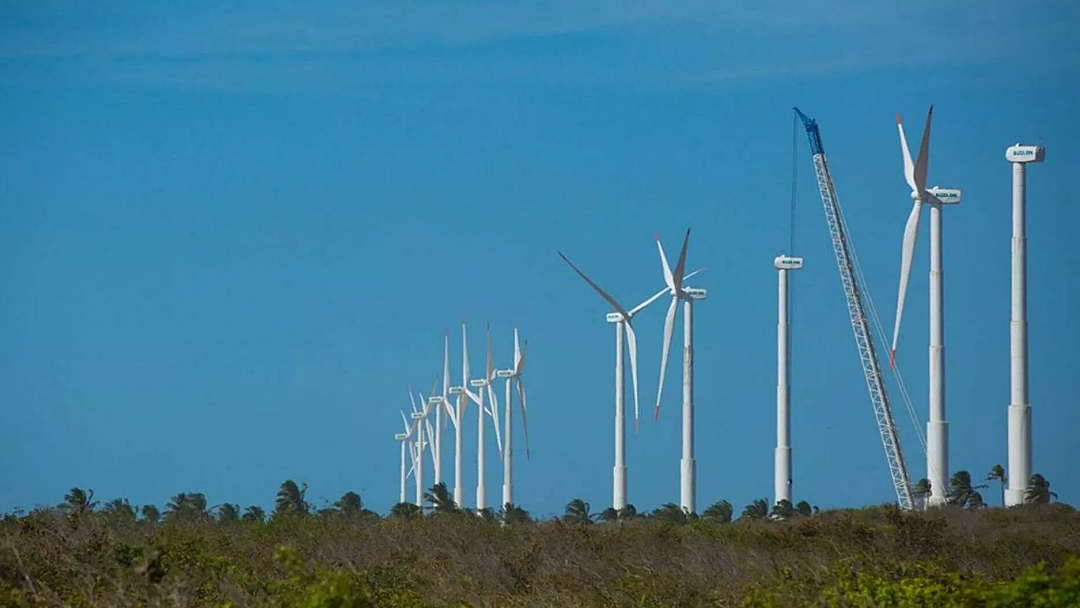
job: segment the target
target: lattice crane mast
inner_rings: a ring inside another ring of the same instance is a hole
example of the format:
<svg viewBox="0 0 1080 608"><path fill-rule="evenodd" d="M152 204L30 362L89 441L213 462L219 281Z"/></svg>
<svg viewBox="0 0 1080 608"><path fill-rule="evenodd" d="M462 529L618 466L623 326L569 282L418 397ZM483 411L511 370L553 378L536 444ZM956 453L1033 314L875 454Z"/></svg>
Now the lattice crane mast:
<svg viewBox="0 0 1080 608"><path fill-rule="evenodd" d="M794 107L805 128L810 144L819 191L824 210L839 271L855 340L897 498L901 510L913 510L913 503L911 485L901 448L872 335L857 277L857 266L848 244L846 226L828 167L820 133L816 122Z"/></svg>

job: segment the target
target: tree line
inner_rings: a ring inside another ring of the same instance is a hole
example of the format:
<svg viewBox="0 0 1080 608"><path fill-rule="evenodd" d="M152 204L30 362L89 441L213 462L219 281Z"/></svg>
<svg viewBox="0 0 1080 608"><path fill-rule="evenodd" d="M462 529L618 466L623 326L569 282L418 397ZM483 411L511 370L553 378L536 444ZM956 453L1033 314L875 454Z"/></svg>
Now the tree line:
<svg viewBox="0 0 1080 608"><path fill-rule="evenodd" d="M308 484L289 479L281 484L275 498L273 511L269 514L255 504L242 509L239 504L227 502L211 506L205 494L197 492L182 492L172 496L162 511L152 504L134 506L125 498L112 499L102 505L94 499L94 491L74 487L64 496L64 500L53 508L74 520L93 511L153 523L165 520L193 522L213 520L222 524L237 522L265 522L271 519L308 516L358 518L380 518L380 514L366 508L360 495L352 491L346 492L336 501L322 508L315 508L306 498ZM735 509L729 501L721 500L711 505L700 514L687 512L674 503L667 503L649 512L639 513L633 504L619 510L610 507L598 512L593 512L590 504L579 498L574 498L565 507L561 521L582 524L618 522L646 518L685 524L698 518L727 524L735 519ZM421 517L472 514L488 521L515 524L533 522L533 516L520 505L509 503L496 510L488 508L477 511L457 505L445 483L441 482L430 487L423 497L423 507L409 502L397 503L389 511L387 518L408 520ZM770 506L766 498L754 499L742 509L739 519L786 519L815 516L820 509L804 500L794 504L784 499ZM970 472L962 470L951 475L947 503L966 509L980 509L988 506L979 490L989 488L986 484L975 485ZM1048 504L1057 499L1057 494L1050 490L1050 483L1043 475L1036 473L1030 478L1025 497L1028 504ZM931 489L929 480L923 478L914 485L913 492L920 508L924 508ZM1002 465L994 465L985 480L1000 483L1001 501L1003 507L1006 476Z"/></svg>

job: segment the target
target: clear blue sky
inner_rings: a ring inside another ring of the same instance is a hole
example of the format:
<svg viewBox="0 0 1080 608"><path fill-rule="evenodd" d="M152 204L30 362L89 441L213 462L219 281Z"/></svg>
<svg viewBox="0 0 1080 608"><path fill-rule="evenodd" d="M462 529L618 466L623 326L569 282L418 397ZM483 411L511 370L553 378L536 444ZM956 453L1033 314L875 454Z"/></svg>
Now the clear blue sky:
<svg viewBox="0 0 1080 608"><path fill-rule="evenodd" d="M542 3L242 2L3 2L0 10L0 510L58 502L72 485L159 506L180 491L204 491L211 502L270 505L282 480L307 481L315 503L357 490L372 509L385 510L397 500L399 407L407 407L407 387L425 390L441 367L443 331L451 327L454 377L460 368L459 318L470 321L473 369L483 367L483 322L492 320L498 364L509 365L514 322L527 339L532 461L517 451L516 499L535 514L557 513L574 496L601 508L611 504L613 331L602 319L608 308L555 255L559 248L628 307L663 286L653 235L658 231L673 254L690 226L689 267L709 266L695 285L710 289L696 316L698 504L771 497L775 415L775 256L788 248L793 105L819 120L840 196L884 326L892 328L903 226L910 209L893 116L901 111L916 143L929 103L936 104L929 183L964 188L964 200L945 217L947 398L952 470L969 469L977 480L1006 457L1009 351L1010 168L1003 156L1007 145L1043 138L1048 160L1029 171L1030 357L1036 469L1048 477L1063 501L1080 503L1076 355L1080 334L1075 168L1080 164L1078 7L1070 3L757 3L755 10L719 9L716 2L551 1ZM799 131L797 252L808 260L795 282L793 400L794 496L828 508L894 500L853 341L805 140ZM630 501L643 510L678 500L680 434L678 349L673 354L659 423L649 416L658 374L664 303L638 316L643 415L640 436L629 435ZM924 215L898 357L923 425L927 414L928 222ZM925 460L890 376L902 439L913 478L925 476ZM466 507L475 492L475 408L470 408L466 439ZM498 502L501 472L491 448L489 500Z"/></svg>

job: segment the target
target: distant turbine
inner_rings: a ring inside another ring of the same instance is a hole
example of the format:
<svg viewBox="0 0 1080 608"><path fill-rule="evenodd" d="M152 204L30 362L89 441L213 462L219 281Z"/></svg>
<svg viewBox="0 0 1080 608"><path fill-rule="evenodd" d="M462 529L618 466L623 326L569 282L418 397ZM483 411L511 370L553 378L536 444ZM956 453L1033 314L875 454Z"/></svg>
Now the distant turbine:
<svg viewBox="0 0 1080 608"><path fill-rule="evenodd" d="M487 326L487 351L486 372L482 378L470 380L469 385L477 389L476 393L468 392L468 398L478 406L478 421L477 482L476 509L478 514L487 507L486 499L485 458L485 419L489 418L492 420L500 457L502 457L502 445L500 437L498 414L498 405L493 388L496 372L493 362L490 326L490 321ZM490 402L490 407L485 407L485 393ZM463 340L465 330L463 322Z"/></svg>
<svg viewBox="0 0 1080 608"><path fill-rule="evenodd" d="M513 503L512 462L512 390L514 381L517 380L517 390L521 409L527 460L530 459L530 453L527 417L526 393L522 379L525 362L525 350L519 345L518 330L514 327L514 368L507 370L497 370L497 376L505 379L505 438L503 456L504 481L503 486L503 506Z"/></svg>
<svg viewBox="0 0 1080 608"><path fill-rule="evenodd" d="M615 461L613 475L613 509L622 510L627 506L627 473L625 449L625 415L624 392L623 341L624 333L629 350L635 410L635 433L638 428L639 414L636 337L631 321L635 315L659 298L670 291L664 288L629 311L627 311L606 292L590 279L561 252L557 252L560 257L606 301L614 308L615 312L606 313L606 321L615 324L616 334L615 397ZM684 277L689 278L702 270L697 270Z"/></svg>
<svg viewBox="0 0 1080 608"><path fill-rule="evenodd" d="M680 492L681 508L688 513L696 513L696 464L694 460L694 444L693 367L693 326L692 305L694 300L704 300L707 294L705 289L683 288L682 283L690 231L688 228L674 272L670 269L658 234L656 239L665 279L672 298L665 320L663 350L656 406L654 412L654 419L658 419L664 380L673 331L673 326L679 301L684 301L683 406L683 427Z"/></svg>

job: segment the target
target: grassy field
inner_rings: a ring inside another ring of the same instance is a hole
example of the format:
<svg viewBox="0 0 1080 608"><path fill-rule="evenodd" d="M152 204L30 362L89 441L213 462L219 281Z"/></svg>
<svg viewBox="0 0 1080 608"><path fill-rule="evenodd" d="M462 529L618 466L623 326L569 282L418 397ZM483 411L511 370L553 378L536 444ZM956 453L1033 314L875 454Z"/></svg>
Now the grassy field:
<svg viewBox="0 0 1080 608"><path fill-rule="evenodd" d="M605 523L574 517L537 522L522 516L508 524L452 510L422 516L403 507L383 518L354 504L307 514L283 508L269 518L240 516L236 507L213 518L204 501L194 507L173 504L159 522L136 517L135 509L117 502L102 510L78 495L73 505L5 516L0 525L0 607L7 606L303 606L307 607L630 606L1080 606L1080 514L1066 505L1033 505L1004 509L946 507L927 513L901 513L891 507L828 511L776 521L747 516L728 523L725 517L685 518L659 510L652 515Z"/></svg>

